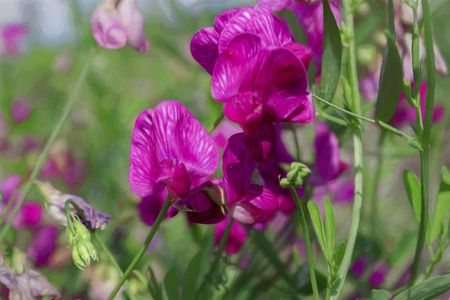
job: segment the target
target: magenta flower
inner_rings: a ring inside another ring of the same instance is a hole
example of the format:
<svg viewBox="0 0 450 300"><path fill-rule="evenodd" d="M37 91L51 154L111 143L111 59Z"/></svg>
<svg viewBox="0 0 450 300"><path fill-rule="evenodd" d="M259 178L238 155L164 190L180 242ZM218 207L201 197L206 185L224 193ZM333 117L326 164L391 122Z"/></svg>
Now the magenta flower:
<svg viewBox="0 0 450 300"><path fill-rule="evenodd" d="M218 147L223 148L224 148L229 138L230 137L235 134L238 133L242 132L242 129L230 122L226 120L225 120L213 131L212 136L214 140Z"/></svg>
<svg viewBox="0 0 450 300"><path fill-rule="evenodd" d="M37 232L33 240L30 244L27 249L27 254L30 259L34 262L36 267L41 267L47 264L51 256L56 248L57 240L58 230L55 226L49 225L43 227L39 230Z"/></svg>
<svg viewBox="0 0 450 300"><path fill-rule="evenodd" d="M23 123L24 122L29 118L31 111L31 106L28 100L15 100L13 103L11 113L14 123L19 124Z"/></svg>
<svg viewBox="0 0 450 300"><path fill-rule="evenodd" d="M269 9L276 11L280 11L284 9L289 7L290 5L294 3L294 0L258 0L259 3L263 6Z"/></svg>
<svg viewBox="0 0 450 300"><path fill-rule="evenodd" d="M154 193L142 198L142 200L138 206L138 209L140 213L141 218L144 223L149 226L153 226L154 222L156 221L157 217L163 206L166 198L168 194L167 189L163 189L161 192ZM169 217L167 213L165 217Z"/></svg>
<svg viewBox="0 0 450 300"><path fill-rule="evenodd" d="M212 175L218 167L219 161L219 151L212 138L202 126L199 121L195 119L183 105L175 101L163 101L153 109L147 109L137 118L132 136L130 155L130 170L129 177L131 189L138 195L144 197L160 192L166 187L172 199L177 200L186 196L191 188L191 180Z"/></svg>
<svg viewBox="0 0 450 300"><path fill-rule="evenodd" d="M20 44L19 46L21 40L28 35L28 28L26 25L18 24L9 24L4 26L2 30L1 36L3 44L4 50L3 48L3 53L8 54L18 54L20 51Z"/></svg>
<svg viewBox="0 0 450 300"><path fill-rule="evenodd" d="M242 33L252 33L256 35L260 38L263 47L273 46L289 48L294 52L307 68L313 53L310 48L304 45L300 44L294 42L293 36L287 25L283 22L264 6L258 5L254 7L235 8L224 12L218 15L215 19L213 28L209 27L203 28L194 35L191 41L191 52L193 57L208 73L212 74L217 58L228 47L230 42L238 35Z"/></svg>
<svg viewBox="0 0 450 300"><path fill-rule="evenodd" d="M318 74L320 76L323 47L324 20L323 17L323 6L321 0L308 6L298 2L294 2L289 8L294 14L305 31L309 46L313 51L314 54L313 59L314 63L317 67ZM330 6L338 25L341 23L340 11L337 3L330 2Z"/></svg>
<svg viewBox="0 0 450 300"><path fill-rule="evenodd" d="M386 274L387 274L390 268L386 263L381 263L375 270L371 277L369 278L369 282L373 287L378 288L383 284L386 278Z"/></svg>
<svg viewBox="0 0 450 300"><path fill-rule="evenodd" d="M120 0L118 1L106 0L96 8L93 13L91 19L91 28L93 36L99 45L107 49L118 49L124 47L127 43L140 52L147 52L149 48L150 44L145 35L143 17L137 8L135 0Z"/></svg>
<svg viewBox="0 0 450 300"><path fill-rule="evenodd" d="M237 222L233 222L228 239L227 238L225 250L227 253L234 254L240 250L248 236L247 232L243 226ZM215 245L217 246L220 242L229 221L229 216L222 221L216 224L215 225L214 235L215 239Z"/></svg>
<svg viewBox="0 0 450 300"><path fill-rule="evenodd" d="M256 166L256 162L248 156L247 152L244 145L244 134L240 133L232 136L225 147L223 154L223 182L228 198L228 205L231 216L239 222L249 224L268 222L278 210L279 206L279 199L267 188L251 183L251 179Z"/></svg>
<svg viewBox="0 0 450 300"><path fill-rule="evenodd" d="M416 113L414 108L407 102L406 97L403 92L402 92L397 109L392 118L390 122L394 127L400 127L406 123L410 123L415 124L416 122ZM420 104L421 108L422 116L425 116L426 109L425 105L426 103L426 99L427 85L425 82L420 85ZM441 105L435 105L433 115L433 123L439 123L443 117L444 109Z"/></svg>

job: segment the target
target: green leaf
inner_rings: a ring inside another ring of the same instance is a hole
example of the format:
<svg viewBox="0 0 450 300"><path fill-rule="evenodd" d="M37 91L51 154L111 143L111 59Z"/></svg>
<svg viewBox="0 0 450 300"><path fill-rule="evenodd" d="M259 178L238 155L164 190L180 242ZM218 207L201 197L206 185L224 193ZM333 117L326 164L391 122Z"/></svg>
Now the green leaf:
<svg viewBox="0 0 450 300"><path fill-rule="evenodd" d="M164 280L164 286L168 300L180 300L179 289L178 279L177 275L177 271L175 267L172 267L167 273Z"/></svg>
<svg viewBox="0 0 450 300"><path fill-rule="evenodd" d="M323 42L322 69L319 95L330 102L334 97L340 76L340 72L342 52L342 45L340 31L329 4L328 0L324 0L323 5L324 27Z"/></svg>
<svg viewBox="0 0 450 300"><path fill-rule="evenodd" d="M388 38L387 45L384 52L382 65L380 75L379 86L376 105L376 119L388 123L392 117L397 108L403 85L402 80L403 75L402 64L395 41L394 13L393 0L389 0L389 27L390 35Z"/></svg>
<svg viewBox="0 0 450 300"><path fill-rule="evenodd" d="M150 281L148 284L148 289L154 300L158 300L162 299L162 292L161 288L158 283L156 279L156 277L151 267L148 267L147 274L148 272L148 277L150 277Z"/></svg>
<svg viewBox="0 0 450 300"><path fill-rule="evenodd" d="M325 221L325 231L327 239L328 256L331 262L334 253L335 235L335 218L334 211L333 207L331 203L328 199L325 199L323 205L324 205Z"/></svg>
<svg viewBox="0 0 450 300"><path fill-rule="evenodd" d="M403 265L407 263L410 259L415 251L415 247L417 240L417 232L409 232L404 234L400 241L396 245L392 251L388 261L388 264L393 267Z"/></svg>
<svg viewBox="0 0 450 300"><path fill-rule="evenodd" d="M327 261L331 261L330 260L328 256L328 251L325 239L325 234L321 217L320 211L316 203L312 201L308 201L308 208L313 226L315 232L319 243L325 258Z"/></svg>
<svg viewBox="0 0 450 300"><path fill-rule="evenodd" d="M420 223L421 207L421 186L420 182L416 176L415 174L408 170L404 170L403 175L404 183L408 198L409 201L413 210L417 221Z"/></svg>
<svg viewBox="0 0 450 300"><path fill-rule="evenodd" d="M370 299L373 300L387 300L391 298L392 296L392 294L387 291L383 290L372 290Z"/></svg>
<svg viewBox="0 0 450 300"><path fill-rule="evenodd" d="M195 255L191 260L186 270L183 278L182 287L182 299L194 299L195 297L196 291L198 284L201 260L202 260L202 255L201 251Z"/></svg>
<svg viewBox="0 0 450 300"><path fill-rule="evenodd" d="M450 207L450 174L448 169L444 165L441 170L441 179L440 183L435 207L434 209L434 213L431 225L430 234L430 242L432 243L438 236L440 232L442 226L447 227L444 220L448 214Z"/></svg>
<svg viewBox="0 0 450 300"><path fill-rule="evenodd" d="M396 297L395 300L430 300L441 295L450 289L450 275L446 275L444 276L438 277L427 280L414 287L411 288L403 292Z"/></svg>
<svg viewBox="0 0 450 300"><path fill-rule="evenodd" d="M346 246L346 242L345 241L341 241L337 244L336 249L336 250L334 254L335 269L337 270L339 267L341 263L345 253Z"/></svg>

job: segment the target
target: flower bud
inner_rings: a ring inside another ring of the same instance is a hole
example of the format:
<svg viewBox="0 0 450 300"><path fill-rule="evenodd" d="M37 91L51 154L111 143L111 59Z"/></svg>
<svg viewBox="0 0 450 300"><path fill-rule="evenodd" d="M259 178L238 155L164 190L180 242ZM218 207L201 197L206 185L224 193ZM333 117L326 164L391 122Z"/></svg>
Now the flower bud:
<svg viewBox="0 0 450 300"><path fill-rule="evenodd" d="M67 226L66 229L66 233L69 243L72 247L74 247L78 239L78 238L72 231L71 227L69 226Z"/></svg>
<svg viewBox="0 0 450 300"><path fill-rule="evenodd" d="M98 254L96 250L92 244L93 243L89 242L84 241L85 244L89 251L90 256L94 261L98 261Z"/></svg>
<svg viewBox="0 0 450 300"><path fill-rule="evenodd" d="M74 263L79 269L83 270L86 266L81 257L78 250L77 246L75 245L72 250L72 256Z"/></svg>
<svg viewBox="0 0 450 300"><path fill-rule="evenodd" d="M80 257L84 263L85 266L89 266L90 262L90 256L89 249L87 245L87 243L91 243L83 240L79 240L74 249L77 248L78 252Z"/></svg>
<svg viewBox="0 0 450 300"><path fill-rule="evenodd" d="M101 47L108 49L117 49L121 48L125 46L127 42L127 37L126 32L121 23L120 18L116 10L105 5L99 5L94 11L91 18L91 27L92 33L94 38Z"/></svg>
<svg viewBox="0 0 450 300"><path fill-rule="evenodd" d="M80 238L81 239L86 241L90 241L90 233L86 226L82 224L78 218L75 218L74 223L74 228L76 233Z"/></svg>
<svg viewBox="0 0 450 300"><path fill-rule="evenodd" d="M286 177L280 180L280 185L284 188L290 187L294 187L297 188L302 186L303 184L303 178L306 178L311 172L309 168L305 165L299 162L293 162L290 166L289 170Z"/></svg>

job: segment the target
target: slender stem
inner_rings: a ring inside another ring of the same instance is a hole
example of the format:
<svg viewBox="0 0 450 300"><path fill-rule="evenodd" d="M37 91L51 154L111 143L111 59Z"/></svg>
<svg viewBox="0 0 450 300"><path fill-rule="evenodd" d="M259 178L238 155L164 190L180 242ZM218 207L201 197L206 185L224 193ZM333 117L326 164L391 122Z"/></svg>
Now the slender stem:
<svg viewBox="0 0 450 300"><path fill-rule="evenodd" d="M143 245L122 276L120 280L108 298L110 300L114 298L122 286L136 266L146 251L158 228L160 224L164 218L171 205L171 199L168 195L159 214L146 239L145 240Z"/></svg>
<svg viewBox="0 0 450 300"><path fill-rule="evenodd" d="M373 180L373 186L371 198L371 216L370 216L372 228L372 232L375 236L377 231L378 211L378 188L381 176L383 162L382 147L384 143L385 137L384 132L380 132L379 141L379 148L376 156L375 167L375 172Z"/></svg>
<svg viewBox="0 0 450 300"><path fill-rule="evenodd" d="M81 86L85 79L89 69L91 60L93 58L95 51L95 46L93 46L87 56L81 72L73 89L64 107L60 117L36 162L36 163L27 181L36 179L43 165L46 160L51 146L59 134L69 115ZM28 182L24 187L20 197L7 222L2 228L0 232L0 243L9 229L15 217L19 211L24 201L32 187L32 183ZM5 214L9 212L6 209Z"/></svg>
<svg viewBox="0 0 450 300"><path fill-rule="evenodd" d="M361 114L354 113L333 104L322 98L318 96L313 94L313 97L318 100L329 105L334 108L358 119L360 119L368 122L374 124L376 124L400 137L406 141L409 145L419 150L419 151L423 151L421 144L417 141L417 139L412 137L405 133L395 128L388 124L381 121L376 121L372 119L359 115ZM359 95L358 98L359 100Z"/></svg>
<svg viewBox="0 0 450 300"><path fill-rule="evenodd" d="M76 237L77 236L72 219L71 214L72 213L70 209L70 202L66 201L64 207L65 205L65 212L67 220L67 226L69 226L71 230L74 237Z"/></svg>
<svg viewBox="0 0 450 300"><path fill-rule="evenodd" d="M11 207L15 201L16 196L18 192L23 185L29 181L24 181L18 185L14 191L12 196L9 200L0 218L0 224L3 224L3 222L5 218Z"/></svg>
<svg viewBox="0 0 450 300"><path fill-rule="evenodd" d="M347 121L329 114L326 113L322 111L318 111L316 115L330 121L342 126L348 126L349 124Z"/></svg>
<svg viewBox="0 0 450 300"><path fill-rule="evenodd" d="M293 135L294 140L295 148L294 158L298 161L300 162L301 161L300 156L300 144L297 136L296 131L295 125L291 123L290 125L291 131Z"/></svg>
<svg viewBox="0 0 450 300"><path fill-rule="evenodd" d="M208 129L208 133L211 134L212 134L213 131L221 124L225 117L225 116L223 112L223 110L214 122Z"/></svg>
<svg viewBox="0 0 450 300"><path fill-rule="evenodd" d="M424 244L425 244L426 230L428 215L429 189L429 156L431 132L433 119L435 91L435 63L431 25L429 4L428 0L422 1L423 11L423 20L425 35L425 44L427 56L427 61L426 65L427 71L427 83L426 106L425 117L423 131L421 138L422 146L424 149L420 156L421 164L421 194L422 198L421 205L421 215L419 233L414 260L412 268L409 286L414 286L419 272L421 256Z"/></svg>
<svg viewBox="0 0 450 300"><path fill-rule="evenodd" d="M362 134L362 130L359 125L353 134L354 150L354 164L355 174L354 187L355 185L352 220L344 256L337 272L338 284L334 290L331 299L338 299L339 294L345 280L350 264L352 257L359 226L362 206L363 192L363 157ZM349 82L352 93L352 102L351 104L353 112L358 116L361 112L361 108L358 84L358 78L356 66L356 48L354 36L354 25L352 4L353 0L343 0L343 4L345 16L345 23L349 32L351 33L351 37L348 43L348 70Z"/></svg>
<svg viewBox="0 0 450 300"><path fill-rule="evenodd" d="M300 214L300 221L302 226L304 238L305 245L307 254L307 258L310 276L311 283L313 291L314 298L319 300L319 294L316 280L314 262L312 256L309 232L310 234L309 218L308 218L303 205L298 196L296 189L292 186L289 186L290 190L293 196L295 202L299 210Z"/></svg>

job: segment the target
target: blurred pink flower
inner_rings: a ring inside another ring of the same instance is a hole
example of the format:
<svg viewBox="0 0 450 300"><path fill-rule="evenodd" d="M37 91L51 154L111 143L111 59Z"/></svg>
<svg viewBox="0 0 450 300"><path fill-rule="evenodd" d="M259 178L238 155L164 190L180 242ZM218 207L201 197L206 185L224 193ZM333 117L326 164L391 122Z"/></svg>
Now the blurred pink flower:
<svg viewBox="0 0 450 300"><path fill-rule="evenodd" d="M30 259L34 262L36 267L41 267L47 264L50 257L54 251L56 247L57 241L58 230L55 226L49 225L45 226L38 230L33 240L30 244L27 249L27 254Z"/></svg>
<svg viewBox="0 0 450 300"><path fill-rule="evenodd" d="M87 172L88 168L87 162L82 159L76 157L69 151L59 151L61 152L51 153L50 156L45 163L40 172L40 177L44 179L60 179L71 188L74 189L84 182L83 180Z"/></svg>
<svg viewBox="0 0 450 300"><path fill-rule="evenodd" d="M226 120L225 120L213 131L212 136L214 140L218 147L223 148L224 148L227 142L228 138L237 133L242 132L242 131L243 130L234 124Z"/></svg>
<svg viewBox="0 0 450 300"><path fill-rule="evenodd" d="M20 41L28 35L28 28L26 25L18 24L8 24L2 28L1 32L1 36L4 48L3 53L6 54L20 54Z"/></svg>
<svg viewBox="0 0 450 300"><path fill-rule="evenodd" d="M137 8L135 0L122 0L116 1L110 0L106 0L96 8L93 13L91 19L91 28L93 36L99 45L107 49L118 49L124 47L127 42L138 51L142 53L147 52L150 46L150 44L145 34L143 18L141 14Z"/></svg>
<svg viewBox="0 0 450 300"><path fill-rule="evenodd" d="M280 11L284 9L289 7L290 5L294 3L294 0L258 0L259 3L263 6L275 11Z"/></svg>
<svg viewBox="0 0 450 300"><path fill-rule="evenodd" d="M225 250L227 253L234 254L240 250L248 236L248 234L244 227L240 224L238 222L234 221L231 228L229 236L226 242ZM214 235L215 239L215 245L217 246L220 242L229 221L229 217L226 217L224 220L216 224L215 225Z"/></svg>
<svg viewBox="0 0 450 300"><path fill-rule="evenodd" d="M29 118L31 111L31 107L30 102L26 100L21 99L19 100L15 100L12 105L11 115L13 120L15 124L20 124L24 122Z"/></svg>

